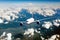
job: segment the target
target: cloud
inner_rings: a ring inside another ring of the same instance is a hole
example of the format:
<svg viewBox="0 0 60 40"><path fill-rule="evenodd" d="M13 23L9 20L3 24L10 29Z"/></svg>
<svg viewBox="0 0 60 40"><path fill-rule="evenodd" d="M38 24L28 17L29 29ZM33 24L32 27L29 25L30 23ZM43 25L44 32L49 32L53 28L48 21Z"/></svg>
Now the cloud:
<svg viewBox="0 0 60 40"><path fill-rule="evenodd" d="M60 19L57 19L53 21L53 25L57 26L57 28L60 24Z"/></svg>
<svg viewBox="0 0 60 40"><path fill-rule="evenodd" d="M43 8L37 7L34 7L26 9L32 14L33 14L37 13L44 16L52 16L56 13L53 9L49 8Z"/></svg>
<svg viewBox="0 0 60 40"><path fill-rule="evenodd" d="M52 10L54 9L50 9L46 8L48 9L43 9L43 11L42 15L47 16L53 16L56 12Z"/></svg>
<svg viewBox="0 0 60 40"><path fill-rule="evenodd" d="M8 24L10 22L6 22L3 24Z"/></svg>
<svg viewBox="0 0 60 40"><path fill-rule="evenodd" d="M6 35L6 32L2 32L4 33L0 36L0 38Z"/></svg>
<svg viewBox="0 0 60 40"><path fill-rule="evenodd" d="M3 21L4 20L0 19L0 23L3 23Z"/></svg>
<svg viewBox="0 0 60 40"><path fill-rule="evenodd" d="M12 21L15 20L16 18L19 18L19 16L16 16L21 14L19 12L21 12L21 9L26 9L30 14L35 14L36 13L40 14L40 15L42 15L46 17L46 16L52 16L57 13L54 11L55 10L56 5L53 6L53 5L51 5L49 6L50 5L42 4L41 6L40 4L36 4L36 3L34 4L34 3L25 3L25 4L7 4L7 5L11 5L9 7L6 6L6 8L4 7L3 8L0 8L0 17L2 17L0 19L2 24L3 23L5 18L7 21ZM59 6L56 7L59 8ZM42 6L44 6L42 7ZM0 6L1 6L1 5ZM46 7L45 7L46 6ZM48 7L47 6L48 6ZM55 6L55 7L54 6ZM53 8L54 7L54 8ZM53 9L54 9L54 10ZM1 19L2 18L2 19ZM30 22L29 23L30 23Z"/></svg>
<svg viewBox="0 0 60 40"><path fill-rule="evenodd" d="M7 35L7 40L12 40L12 37L11 39L12 35L13 34L9 33Z"/></svg>
<svg viewBox="0 0 60 40"><path fill-rule="evenodd" d="M0 36L0 40L12 40L12 37L11 39L12 35L11 33L2 32L4 33Z"/></svg>
<svg viewBox="0 0 60 40"><path fill-rule="evenodd" d="M44 22L44 24L42 24L42 28L43 27L47 29L49 29L52 25L52 23L50 22Z"/></svg>
<svg viewBox="0 0 60 40"><path fill-rule="evenodd" d="M17 8L8 8L4 9L0 9L0 15L1 19L0 17L0 23L3 23L4 21L4 19L8 21L12 21L16 19L17 18L19 18L19 16L16 16L19 14L20 8L19 9Z"/></svg>
<svg viewBox="0 0 60 40"><path fill-rule="evenodd" d="M37 33L41 33L39 32L41 31L37 31L40 30L42 29L38 28L39 29L37 30L38 29L33 30Z"/></svg>
<svg viewBox="0 0 60 40"><path fill-rule="evenodd" d="M48 39L48 40L55 40L56 39L56 40L60 40L58 39L59 38L59 35L52 35L51 38ZM57 37L58 37L58 38Z"/></svg>
<svg viewBox="0 0 60 40"><path fill-rule="evenodd" d="M6 39L5 35L6 37L6 32L2 32L4 33L0 36L0 40L6 40Z"/></svg>
<svg viewBox="0 0 60 40"><path fill-rule="evenodd" d="M29 37L30 37L34 35L34 29L33 28L29 28L31 29L26 30L24 34L25 35L29 35Z"/></svg>

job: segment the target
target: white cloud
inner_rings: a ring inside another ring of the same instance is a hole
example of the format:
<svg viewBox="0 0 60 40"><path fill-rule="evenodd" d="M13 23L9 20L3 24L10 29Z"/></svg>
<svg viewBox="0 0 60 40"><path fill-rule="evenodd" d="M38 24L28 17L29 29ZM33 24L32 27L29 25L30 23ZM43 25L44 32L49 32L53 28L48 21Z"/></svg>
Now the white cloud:
<svg viewBox="0 0 60 40"><path fill-rule="evenodd" d="M58 27L60 24L56 22L54 22L54 25Z"/></svg>
<svg viewBox="0 0 60 40"><path fill-rule="evenodd" d="M34 22L34 18L30 18L26 20L27 22L27 24L29 24L33 22Z"/></svg>
<svg viewBox="0 0 60 40"><path fill-rule="evenodd" d="M29 6L30 4L30 6L34 4L32 3L28 3Z"/></svg>
<svg viewBox="0 0 60 40"><path fill-rule="evenodd" d="M12 37L11 39L12 35L13 34L9 33L7 35L7 40L12 40Z"/></svg>
<svg viewBox="0 0 60 40"><path fill-rule="evenodd" d="M0 36L0 40L12 40L12 37L11 39L12 35L11 33L2 32L4 33Z"/></svg>
<svg viewBox="0 0 60 40"><path fill-rule="evenodd" d="M44 39L41 35L41 39L44 40Z"/></svg>
<svg viewBox="0 0 60 40"><path fill-rule="evenodd" d="M57 26L57 28L60 24L60 19L57 19L53 21L53 25Z"/></svg>
<svg viewBox="0 0 60 40"><path fill-rule="evenodd" d="M37 31L41 29L36 30L38 29L33 30L37 33L40 33L40 31Z"/></svg>
<svg viewBox="0 0 60 40"><path fill-rule="evenodd" d="M52 35L51 38L47 39L50 40L54 40L56 37L56 35Z"/></svg>
<svg viewBox="0 0 60 40"><path fill-rule="evenodd" d="M10 22L6 22L3 24L8 24Z"/></svg>
<svg viewBox="0 0 60 40"><path fill-rule="evenodd" d="M0 38L6 35L6 32L2 32L4 33L0 36Z"/></svg>
<svg viewBox="0 0 60 40"><path fill-rule="evenodd" d="M47 39L50 40L56 40L54 39L58 40L59 36L60 35L52 35L51 38ZM57 39L57 37L58 37L58 38Z"/></svg>
<svg viewBox="0 0 60 40"><path fill-rule="evenodd" d="M0 40L6 40L6 39L5 35L6 37L6 32L2 32L4 33L0 36Z"/></svg>
<svg viewBox="0 0 60 40"><path fill-rule="evenodd" d="M3 19L0 19L0 23L2 23L5 18L7 21L11 21L17 19L15 18L19 18L20 17L16 15L20 13L18 12L22 9L20 8L8 8L4 9L0 8L0 17ZM12 20L11 18L12 16Z"/></svg>
<svg viewBox="0 0 60 40"><path fill-rule="evenodd" d="M0 23L3 23L3 21L4 20L0 19Z"/></svg>
<svg viewBox="0 0 60 40"><path fill-rule="evenodd" d="M26 30L24 34L25 35L29 35L29 37L30 37L34 35L34 29L33 28L29 28L31 29Z"/></svg>
<svg viewBox="0 0 60 40"><path fill-rule="evenodd" d="M52 25L52 23L50 22L44 22L44 24L42 24L42 28L43 27L47 29L49 29Z"/></svg>
<svg viewBox="0 0 60 40"><path fill-rule="evenodd" d="M36 4L35 7L27 7L25 9L28 10L28 12L30 12L31 14L35 14L37 12L39 14L44 16L53 16L56 13L56 11L54 11L55 10L54 8L50 8L50 7L48 8L46 7L46 8L43 8L39 6L37 7L36 7ZM53 10L54 9L54 10Z"/></svg>
<svg viewBox="0 0 60 40"><path fill-rule="evenodd" d="M53 16L55 13L56 12L52 10L54 9L50 9L46 8L48 9L43 9L43 13L41 13L45 16Z"/></svg>
<svg viewBox="0 0 60 40"><path fill-rule="evenodd" d="M21 40L21 38L16 38L16 40Z"/></svg>

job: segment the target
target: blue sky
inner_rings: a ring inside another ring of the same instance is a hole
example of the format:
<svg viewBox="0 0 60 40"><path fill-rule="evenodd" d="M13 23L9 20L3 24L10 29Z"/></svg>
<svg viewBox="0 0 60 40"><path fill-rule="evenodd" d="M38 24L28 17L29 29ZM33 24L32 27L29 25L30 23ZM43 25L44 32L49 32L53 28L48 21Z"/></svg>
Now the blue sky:
<svg viewBox="0 0 60 40"><path fill-rule="evenodd" d="M60 2L60 0L0 0L0 2L24 2L22 1L26 2L25 1L37 2Z"/></svg>
<svg viewBox="0 0 60 40"><path fill-rule="evenodd" d="M0 7L4 8L4 7L8 6L6 7L11 6L18 4L21 5L21 4L25 4L25 5L29 3L37 4L42 5L48 5L46 4L51 5L60 6L59 3L60 5L60 0L0 0Z"/></svg>

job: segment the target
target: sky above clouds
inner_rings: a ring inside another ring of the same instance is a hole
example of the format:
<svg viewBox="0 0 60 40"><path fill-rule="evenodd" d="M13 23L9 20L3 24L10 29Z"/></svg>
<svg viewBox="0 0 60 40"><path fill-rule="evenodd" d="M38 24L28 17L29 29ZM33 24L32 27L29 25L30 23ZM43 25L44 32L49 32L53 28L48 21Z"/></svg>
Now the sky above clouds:
<svg viewBox="0 0 60 40"><path fill-rule="evenodd" d="M32 1L30 2L39 1L37 2L41 1L43 1L47 2L45 1L54 2L59 2L60 0L0 0L1 1L15 1L13 2L20 1Z"/></svg>
<svg viewBox="0 0 60 40"><path fill-rule="evenodd" d="M53 5L58 6L56 5L60 4L60 0L0 0L0 7L4 7L13 6L11 5L16 6L14 5L18 6L17 5L23 6L21 5L28 5L26 4L30 5L31 5L31 3L38 4L35 6L41 5L39 6L44 5ZM33 6L34 6L34 5L33 4ZM29 4L29 3L30 3L30 4Z"/></svg>

